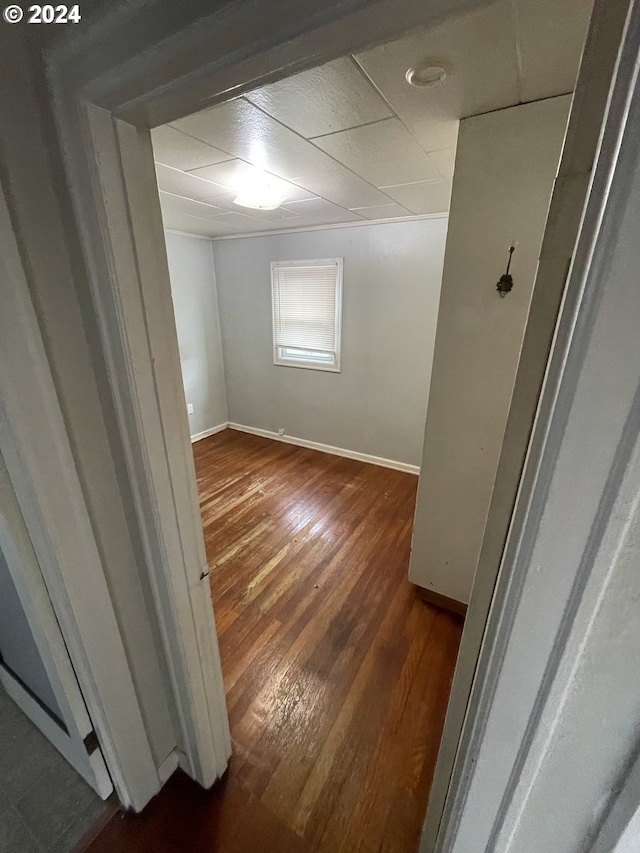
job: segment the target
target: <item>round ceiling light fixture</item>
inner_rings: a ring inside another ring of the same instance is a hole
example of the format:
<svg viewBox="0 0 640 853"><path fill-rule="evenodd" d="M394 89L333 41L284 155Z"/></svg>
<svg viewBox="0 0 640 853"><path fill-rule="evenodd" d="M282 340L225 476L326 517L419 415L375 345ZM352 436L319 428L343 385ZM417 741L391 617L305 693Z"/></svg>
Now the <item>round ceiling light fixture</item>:
<svg viewBox="0 0 640 853"><path fill-rule="evenodd" d="M410 67L405 74L405 78L410 85L417 88L430 88L443 82L449 72L448 68L440 63L423 63L419 65Z"/></svg>
<svg viewBox="0 0 640 853"><path fill-rule="evenodd" d="M286 183L266 174L261 170L256 168L247 173L237 185L238 196L234 199L234 204L244 207L260 210L273 210L279 207L287 198L287 187Z"/></svg>

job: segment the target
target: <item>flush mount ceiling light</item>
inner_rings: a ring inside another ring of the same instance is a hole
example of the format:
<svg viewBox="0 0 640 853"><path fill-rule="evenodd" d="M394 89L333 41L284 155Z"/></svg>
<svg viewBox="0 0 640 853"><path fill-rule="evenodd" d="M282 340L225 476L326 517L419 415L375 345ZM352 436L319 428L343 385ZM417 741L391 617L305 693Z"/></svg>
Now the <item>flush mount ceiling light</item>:
<svg viewBox="0 0 640 853"><path fill-rule="evenodd" d="M437 85L443 82L449 72L447 67L440 63L422 63L422 64L410 67L405 74L405 78L409 84L417 88L429 88Z"/></svg>
<svg viewBox="0 0 640 853"><path fill-rule="evenodd" d="M273 210L279 207L287 198L287 191L285 183L255 168L250 174L244 176L238 187L238 195L234 200L235 205L260 210Z"/></svg>

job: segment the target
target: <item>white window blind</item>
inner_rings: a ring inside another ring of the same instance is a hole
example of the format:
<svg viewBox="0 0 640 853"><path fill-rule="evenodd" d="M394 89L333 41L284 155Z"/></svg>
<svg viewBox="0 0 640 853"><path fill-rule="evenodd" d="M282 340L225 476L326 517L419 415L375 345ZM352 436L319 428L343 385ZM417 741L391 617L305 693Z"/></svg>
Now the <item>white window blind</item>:
<svg viewBox="0 0 640 853"><path fill-rule="evenodd" d="M335 371L339 370L340 327L342 278L342 259L326 259L313 261L275 262L271 264L273 321L274 363Z"/></svg>

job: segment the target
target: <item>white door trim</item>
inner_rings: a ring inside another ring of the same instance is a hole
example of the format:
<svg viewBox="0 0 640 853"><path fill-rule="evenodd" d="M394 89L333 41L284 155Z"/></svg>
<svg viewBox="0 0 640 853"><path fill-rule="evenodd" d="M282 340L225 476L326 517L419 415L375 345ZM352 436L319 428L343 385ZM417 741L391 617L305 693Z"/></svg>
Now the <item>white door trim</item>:
<svg viewBox="0 0 640 853"><path fill-rule="evenodd" d="M541 257L511 401L511 406L475 576L473 591L465 622L429 803L422 841L422 851L430 851L435 844L451 779L479 655L496 586L496 581L529 440L533 419L540 396L544 372L563 295L566 289L565 311L581 285L576 276L567 277L580 227L607 107L609 91L614 75L619 48L630 0L596 0L576 90L574 95L564 147L548 215L549 223L562 222L562 228L547 228L541 250ZM464 751L464 746L457 756L458 768Z"/></svg>
<svg viewBox="0 0 640 853"><path fill-rule="evenodd" d="M606 367L614 389L606 404L618 406L606 432L601 429L596 447L605 461L580 482L581 460L573 458L573 481L558 476L558 463L568 443L569 414L574 404L598 313L613 285L608 264L616 252L617 218L622 216L631 169L637 169L637 119L640 102L638 47L640 36L640 6L631 0L588 198L570 271L541 397L475 675L437 840L423 838L422 853L456 853L469 849L469 822L461 841L461 828L472 815L474 849L488 853L516 849L510 846L542 762L548 757L554 732L576 687L573 679L599 613L600 598L627 536L628 520L624 512L635 513L626 478L638 446L640 392L632 393L615 378L637 368L615 351ZM634 812L629 803L630 782L638 782L637 761L623 768L622 792L610 790L611 811L605 798L599 805L606 815L597 845L574 849L612 852ZM575 507L556 502L553 541L563 563L545 562L541 555L541 527L561 481L575 496ZM487 732L499 716L503 724L500 748L492 741L487 758ZM638 309L622 286L616 298L616 311ZM524 639L529 651L521 656L523 671L514 670L514 647ZM479 804L478 788L491 792ZM594 412L602 405L598 399L590 400ZM509 709L505 712L504 695L509 688ZM606 829L607 847L599 846ZM552 584L553 570L562 583ZM575 727L585 723L576 713ZM634 121L627 122L634 104ZM503 736L508 717L508 737Z"/></svg>
<svg viewBox="0 0 640 853"><path fill-rule="evenodd" d="M81 685L83 695L120 800L126 806L141 807L160 787L138 702L81 487L14 234L6 202L0 186L0 358L0 447L67 649Z"/></svg>
<svg viewBox="0 0 640 853"><path fill-rule="evenodd" d="M215 629L182 380L161 219L149 132L113 118L109 112L88 102L78 102L61 88L57 89L59 128L66 157L67 172L89 274L94 304L131 485L178 718L178 748L183 770L206 788L225 772L231 748L222 674Z"/></svg>
<svg viewBox="0 0 640 853"><path fill-rule="evenodd" d="M6 564L58 707L53 710L40 703L4 662L0 659L0 682L13 700L66 758L91 787L105 800L114 789L100 749L97 744L89 754L84 739L92 733L93 729L49 595L2 455L0 455L0 545L5 556ZM5 449L10 439L5 430L2 438Z"/></svg>

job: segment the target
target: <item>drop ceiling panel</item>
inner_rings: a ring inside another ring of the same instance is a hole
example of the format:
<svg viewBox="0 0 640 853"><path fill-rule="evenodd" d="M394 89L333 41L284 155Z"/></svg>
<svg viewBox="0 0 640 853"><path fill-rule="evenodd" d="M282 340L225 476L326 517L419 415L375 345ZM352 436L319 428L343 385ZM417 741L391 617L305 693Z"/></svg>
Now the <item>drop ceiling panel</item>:
<svg viewBox="0 0 640 853"><path fill-rule="evenodd" d="M162 207L177 213L186 214L206 219L223 214L227 212L224 208L200 202L187 198L166 193L162 191L160 193L160 201Z"/></svg>
<svg viewBox="0 0 640 853"><path fill-rule="evenodd" d="M168 126L162 126L151 131L152 140L155 158L158 163L186 171L230 159L230 155Z"/></svg>
<svg viewBox="0 0 640 853"><path fill-rule="evenodd" d="M208 220L182 213L170 211L163 208L163 224L166 229L178 231L204 236L217 236L223 234L218 225L213 224L218 221L212 219ZM233 229L229 229L224 233L228 234L233 233Z"/></svg>
<svg viewBox="0 0 640 853"><path fill-rule="evenodd" d="M327 171L320 175L298 178L296 180L297 184L303 187L313 195L322 197L347 209L351 208L378 205L388 203L389 199L379 190L357 175L345 168L340 168L339 164L334 164L335 171Z"/></svg>
<svg viewBox="0 0 640 853"><path fill-rule="evenodd" d="M442 150L434 151L429 153L429 159L436 167L441 176L447 181L451 181L453 177L455 161L456 146Z"/></svg>
<svg viewBox="0 0 640 853"><path fill-rule="evenodd" d="M229 161L200 169L194 170L190 174L216 183L228 189L236 188L233 194L237 194L237 188L242 181L250 181L252 175L255 171L255 167L250 164L238 159L234 159ZM288 200L301 200L315 197L314 193L288 182L277 179L281 181L283 190L286 194Z"/></svg>
<svg viewBox="0 0 640 853"><path fill-rule="evenodd" d="M415 215L444 213L448 212L451 190L451 185L441 180L420 182L389 187L385 188L385 192L392 198Z"/></svg>
<svg viewBox="0 0 640 853"><path fill-rule="evenodd" d="M273 84L268 85L248 95L247 99L296 132L307 138L335 132L392 116L392 111L375 89L371 85L350 57L345 57Z"/></svg>
<svg viewBox="0 0 640 853"><path fill-rule="evenodd" d="M389 204L373 207L356 208L353 212L369 220L376 220L410 216L411 212L397 203L393 202Z"/></svg>
<svg viewBox="0 0 640 853"><path fill-rule="evenodd" d="M228 161L192 170L190 174L203 179L211 181L224 187L229 190L237 189L240 183L250 178L251 174L255 171L255 167L250 164L238 159L229 159Z"/></svg>
<svg viewBox="0 0 640 853"><path fill-rule="evenodd" d="M249 215L254 215L264 221L276 223L279 223L279 227L295 227L296 223L294 220L298 219L300 215L295 212L295 208L291 209L281 206L273 210L254 210L235 205L234 210L237 212L244 212Z"/></svg>
<svg viewBox="0 0 640 853"><path fill-rule="evenodd" d="M328 165L321 174L295 178L296 183L283 182L288 201L304 200L320 196L346 208L383 204L389 201L385 195L357 175L327 157ZM237 186L239 181L250 179L252 171L255 167L241 160L237 159L196 170L189 173L227 187Z"/></svg>
<svg viewBox="0 0 640 853"><path fill-rule="evenodd" d="M396 118L389 118L376 123L322 137L314 140L317 145L347 167L359 174L376 187L392 184L397 184L434 179L440 177L434 165L400 120Z"/></svg>
<svg viewBox="0 0 640 853"><path fill-rule="evenodd" d="M511 0L499 0L472 13L449 20L437 27L415 33L401 40L377 47L356 56L357 61L400 119L416 136L425 151L444 149L455 143L457 120L462 117L518 103L520 98L517 52L516 25ZM441 85L422 89L409 86L404 78L407 68L425 63L444 65L451 72Z"/></svg>
<svg viewBox="0 0 640 853"><path fill-rule="evenodd" d="M204 202L211 202L217 197L222 196L228 193L228 189L222 186L170 167L160 164L156 164L156 170L159 190Z"/></svg>
<svg viewBox="0 0 640 853"><path fill-rule="evenodd" d="M174 122L174 126L251 164L289 181L299 175L322 174L329 166L326 155L296 133L278 122L244 99L237 99Z"/></svg>
<svg viewBox="0 0 640 853"><path fill-rule="evenodd" d="M233 227L239 230L247 231L251 230L255 231L260 230L260 226L266 223L269 220L262 220L260 217L238 212L229 212L218 218L220 223L224 227L228 226ZM256 214L262 212L256 211Z"/></svg>
<svg viewBox="0 0 640 853"><path fill-rule="evenodd" d="M311 222L318 224L325 224L357 221L363 219L357 212L347 210L324 199L319 198L310 200L298 202L286 203L283 206L300 215L306 217Z"/></svg>
<svg viewBox="0 0 640 853"><path fill-rule="evenodd" d="M444 24L306 72L152 131L160 190L183 201L162 201L165 222L182 223L166 226L217 236L328 224L444 213L448 210L460 118L573 90L592 0L496 0ZM257 168L288 182L286 202L275 211L252 211L234 204L239 179ZM425 63L443 65L449 73L442 83L432 88L413 88L404 79L408 67Z"/></svg>
<svg viewBox="0 0 640 853"><path fill-rule="evenodd" d="M216 237L224 237L244 233L252 233L258 231L264 231L268 230L270 224L264 220L260 220L249 218L239 221L233 221L227 222L224 217L220 217L208 221L211 223L209 236Z"/></svg>
<svg viewBox="0 0 640 853"><path fill-rule="evenodd" d="M572 0L566 3L555 0L540 0L534 5L528 0L514 0L517 13L519 44L522 72L522 100L526 102L574 91L583 45L586 38L592 7L592 0ZM566 38L559 37L559 34L569 34Z"/></svg>

